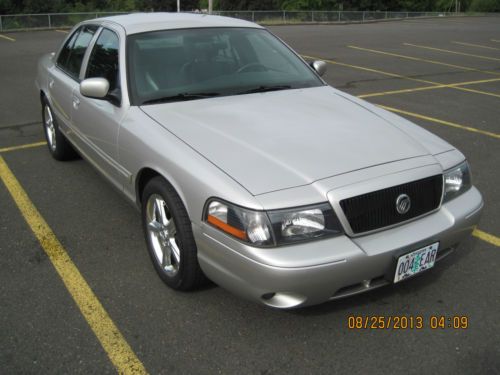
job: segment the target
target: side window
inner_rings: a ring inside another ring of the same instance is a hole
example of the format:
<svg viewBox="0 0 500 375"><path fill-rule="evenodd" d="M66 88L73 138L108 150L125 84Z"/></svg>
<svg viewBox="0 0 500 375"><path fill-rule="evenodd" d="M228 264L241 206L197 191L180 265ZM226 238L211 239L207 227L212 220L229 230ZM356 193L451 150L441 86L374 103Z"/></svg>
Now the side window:
<svg viewBox="0 0 500 375"><path fill-rule="evenodd" d="M65 69L66 64L70 55L72 48L82 28L81 27L77 30L76 30L68 40L62 49L58 57L57 64L60 68Z"/></svg>
<svg viewBox="0 0 500 375"><path fill-rule="evenodd" d="M119 60L118 56L119 46L119 39L115 33L107 29L103 29L95 44L89 59L87 70L85 78L105 78L109 81L110 87L110 93L119 88Z"/></svg>
<svg viewBox="0 0 500 375"><path fill-rule="evenodd" d="M84 25L76 31L63 48L58 58L57 65L72 77L78 79L79 74L84 55L87 48L98 27L94 25Z"/></svg>

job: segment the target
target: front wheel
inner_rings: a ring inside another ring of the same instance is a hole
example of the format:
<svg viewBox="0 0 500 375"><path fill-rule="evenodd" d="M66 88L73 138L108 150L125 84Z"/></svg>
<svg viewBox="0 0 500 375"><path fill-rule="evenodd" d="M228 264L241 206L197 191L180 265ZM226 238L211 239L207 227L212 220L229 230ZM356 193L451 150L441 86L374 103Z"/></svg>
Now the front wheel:
<svg viewBox="0 0 500 375"><path fill-rule="evenodd" d="M164 179L160 177L155 177L148 182L142 194L142 221L147 247L155 269L160 277L167 285L176 290L191 290L203 283L204 277L198 262L196 245L193 234L190 220L184 205L172 186Z"/></svg>
<svg viewBox="0 0 500 375"><path fill-rule="evenodd" d="M54 159L61 161L74 159L78 156L71 145L59 129L59 128L51 108L46 98L44 98L42 105L42 116L45 136L49 151Z"/></svg>

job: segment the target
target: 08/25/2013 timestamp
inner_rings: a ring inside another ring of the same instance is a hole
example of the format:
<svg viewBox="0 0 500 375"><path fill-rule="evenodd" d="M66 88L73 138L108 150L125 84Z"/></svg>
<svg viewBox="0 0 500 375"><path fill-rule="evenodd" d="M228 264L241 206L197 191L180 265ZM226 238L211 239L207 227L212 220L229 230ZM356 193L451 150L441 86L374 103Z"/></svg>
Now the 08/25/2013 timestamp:
<svg viewBox="0 0 500 375"><path fill-rule="evenodd" d="M347 319L347 325L348 329L361 330L359 329L401 330L414 329L418 330L427 328L434 329L469 329L469 317L464 315L455 315L451 316L437 315L433 315L426 317L418 315L412 316L414 315L376 316L350 315Z"/></svg>

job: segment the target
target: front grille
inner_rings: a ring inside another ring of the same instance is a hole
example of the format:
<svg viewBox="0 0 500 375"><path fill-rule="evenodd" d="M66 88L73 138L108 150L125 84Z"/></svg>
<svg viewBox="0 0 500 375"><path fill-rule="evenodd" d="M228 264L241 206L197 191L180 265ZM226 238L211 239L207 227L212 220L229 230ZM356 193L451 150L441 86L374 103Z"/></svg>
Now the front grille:
<svg viewBox="0 0 500 375"><path fill-rule="evenodd" d="M427 178L391 187L346 199L340 201L340 205L351 227L352 231L356 234L370 231L400 223L422 215L438 208L441 199L442 191L442 175L435 175ZM396 207L396 200L401 194L407 194L412 202L408 213L402 214L398 213Z"/></svg>

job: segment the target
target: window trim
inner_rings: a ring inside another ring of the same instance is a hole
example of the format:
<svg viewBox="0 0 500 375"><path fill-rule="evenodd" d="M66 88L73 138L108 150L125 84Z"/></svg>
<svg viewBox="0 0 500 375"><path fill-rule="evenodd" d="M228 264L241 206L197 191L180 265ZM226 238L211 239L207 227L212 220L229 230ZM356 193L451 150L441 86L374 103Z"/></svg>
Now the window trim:
<svg viewBox="0 0 500 375"><path fill-rule="evenodd" d="M95 45L95 43L101 32L103 28L102 25L100 25L94 24L98 27L87 48L83 57L78 77L78 82L80 82L85 79L85 73L87 69L88 61L91 53Z"/></svg>
<svg viewBox="0 0 500 375"><path fill-rule="evenodd" d="M89 67L88 65L89 61L98 39L104 31L105 30L106 30L112 33L117 37L118 43L118 56L117 54L118 59L119 73L120 71L120 38L117 32L107 27L103 26L98 30L98 34L97 37L94 42L93 40L92 47L86 59L84 57L85 63L85 69L83 72L82 79L86 79L85 78L88 72ZM83 64L82 62L82 66L83 68ZM121 77L121 72L120 75Z"/></svg>
<svg viewBox="0 0 500 375"><path fill-rule="evenodd" d="M117 106L121 107L123 103L123 90L122 73L122 69L120 61L121 49L121 40L119 32L111 28L101 24L99 28L96 32L96 34L89 45L83 59L79 78L80 82L85 79L89 67L88 64L92 53L94 49L98 39L101 35L104 30L107 30L111 32L117 37L118 43L118 76L120 87L121 96L120 101Z"/></svg>

